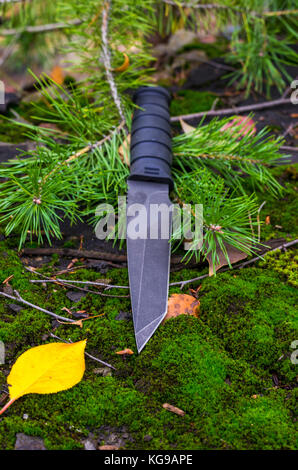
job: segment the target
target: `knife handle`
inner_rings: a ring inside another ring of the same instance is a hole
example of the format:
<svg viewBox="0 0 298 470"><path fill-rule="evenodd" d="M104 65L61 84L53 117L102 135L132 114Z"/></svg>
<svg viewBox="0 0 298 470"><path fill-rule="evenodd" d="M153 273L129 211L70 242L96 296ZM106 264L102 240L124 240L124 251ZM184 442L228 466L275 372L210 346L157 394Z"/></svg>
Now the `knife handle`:
<svg viewBox="0 0 298 470"><path fill-rule="evenodd" d="M172 189L173 181L171 174L172 154L170 117L169 106L171 98L169 92L165 89L161 87L140 87L135 94L133 100L142 109L136 109L133 116L131 133L130 156L131 171L128 179L165 183L169 184Z"/></svg>

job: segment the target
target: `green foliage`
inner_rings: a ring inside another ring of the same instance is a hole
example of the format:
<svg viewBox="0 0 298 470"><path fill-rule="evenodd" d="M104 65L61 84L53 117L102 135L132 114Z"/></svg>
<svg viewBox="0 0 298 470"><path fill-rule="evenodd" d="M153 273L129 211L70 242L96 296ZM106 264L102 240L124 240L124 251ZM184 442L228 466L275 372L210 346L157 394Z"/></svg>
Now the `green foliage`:
<svg viewBox="0 0 298 470"><path fill-rule="evenodd" d="M296 65L298 56L293 47L297 40L297 5L295 0L265 0L259 1L251 0L247 1L219 0L214 4L200 1L191 3L189 8L183 8L178 0L167 2L158 2L158 28L161 35L165 36L182 27L197 31L198 24L203 26L206 31L219 29L230 42L229 47L230 51L226 53L227 60L236 67L236 70L228 75L232 77L231 82L236 82L237 88L244 88L247 97L252 89L260 93L265 90L269 97L273 84L281 91L286 87L286 80L292 80L286 70L284 65ZM209 4L204 9L204 3Z"/></svg>
<svg viewBox="0 0 298 470"><path fill-rule="evenodd" d="M252 227L257 224L251 220L257 211L256 198L253 196L236 196L228 192L223 179L216 176L205 168L198 170L192 174L183 176L176 179L177 192L180 201L186 201L192 205L201 204L203 209L203 241L201 249L196 254L199 260L201 254L204 258L211 253L212 257L213 266L217 265L218 259L217 251L219 247L230 264L226 243L246 253L251 253L255 241L252 231ZM195 231L194 224L198 217L194 212L191 217L193 231ZM195 246L199 241L195 236L191 243ZM187 254L189 255L193 254L191 250ZM173 238L177 235L174 231Z"/></svg>
<svg viewBox="0 0 298 470"><path fill-rule="evenodd" d="M62 87L47 75L33 76L39 93L37 103L27 106L19 105L18 112L27 122L13 122L14 126L19 125L21 135L38 143L37 149L0 167L0 222L5 224L5 234L19 233L19 248L29 239L36 239L39 244L45 239L50 243L53 237L61 239L60 222L67 217L73 223L84 216L89 217L91 224L97 220L94 215L96 206L103 202L116 206L117 196L126 194L126 180L130 170L119 157L119 149L131 127L131 115L133 108L129 91L149 82L152 63L150 36L156 29L156 9L166 13L169 21L176 25L174 29L193 22L200 9L194 11L188 22L188 13L172 5L158 6L151 0L140 3L133 0L116 0L100 4L95 0L86 2L69 0L58 2L55 10L51 4L48 9L36 0L22 4L16 15L12 14L6 26L20 28L17 40L22 39L25 47L27 35L38 34L27 31L30 24L38 25L43 21L68 23L79 18L82 22L74 28L66 28L61 45L63 53L70 53L74 60L69 66L69 72L80 72L79 80L67 80ZM173 168L177 194L186 203L202 201L207 207L205 226L225 226L223 233L207 229L205 243L215 262L217 246L224 248L224 240L249 253L252 240L248 224L256 209L251 192L258 188L280 197L281 187L267 168L280 156L278 151L283 139L270 137L266 128L255 136L247 134L239 138L237 132L222 131L222 127L233 118L216 119L206 124L202 121L194 132L175 136L173 140L174 163ZM212 183L199 198L194 196L202 191L195 180L203 168ZM249 2L245 6L245 16L252 10L262 13L264 5ZM123 51L129 55L129 66L123 71L116 71L123 61ZM197 92L183 91L184 99L189 107ZM204 94L205 103L200 102L205 110L211 106L212 95ZM228 8L218 8L219 22L228 14ZM239 20L239 8L232 3L231 15ZM108 22L102 13L109 5ZM4 14L12 13L9 6L4 6ZM41 126L44 122L52 124L51 129ZM217 188L213 196L206 196L213 188ZM48 39L55 33L42 32ZM126 120L119 129L119 117ZM178 104L173 100L172 113ZM186 188L181 197L181 184ZM199 13L203 15L209 16L204 10ZM225 1L222 6L230 6Z"/></svg>
<svg viewBox="0 0 298 470"><path fill-rule="evenodd" d="M238 81L238 87L242 88L246 87L246 96L248 96L252 88L259 92L266 90L267 96L270 96L270 89L275 84L281 93L286 85L284 76L290 83L292 79L285 69L284 65L294 65L297 61L298 55L291 46L294 42L293 39L281 40L280 35L282 28L282 23L271 25L270 21L263 17L249 16L249 11L242 14L243 22L243 27L240 29L236 28L233 34L231 45L231 52L227 55L232 64L241 64L241 68L229 75L233 77L232 81Z"/></svg>

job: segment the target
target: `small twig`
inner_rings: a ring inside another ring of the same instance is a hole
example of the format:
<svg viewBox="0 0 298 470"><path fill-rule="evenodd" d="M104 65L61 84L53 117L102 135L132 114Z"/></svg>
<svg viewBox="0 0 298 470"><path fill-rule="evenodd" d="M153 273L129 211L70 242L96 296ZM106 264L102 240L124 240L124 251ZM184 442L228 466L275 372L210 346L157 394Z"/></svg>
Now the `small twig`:
<svg viewBox="0 0 298 470"><path fill-rule="evenodd" d="M216 97L212 104L211 109L212 111L215 110L217 104L219 100L218 96L217 99Z"/></svg>
<svg viewBox="0 0 298 470"><path fill-rule="evenodd" d="M198 9L221 9L234 8L229 6L217 4L200 4L189 2L184 2L184 3L176 1L176 2L172 0L161 0L165 3L173 6Z"/></svg>
<svg viewBox="0 0 298 470"><path fill-rule="evenodd" d="M233 67L226 64L222 64L214 61L213 60L209 60L204 64L209 65L210 65L216 68L225 70L230 71L234 71L237 70Z"/></svg>
<svg viewBox="0 0 298 470"><path fill-rule="evenodd" d="M185 120L189 120L201 117L208 116L218 116L227 115L231 114L231 115L240 113L250 111L268 108L279 106L287 104L291 104L291 99L281 98L280 99L259 103L237 107L232 108L228 108L220 110L212 110L205 112L201 112L171 117L171 122L176 122L181 119Z"/></svg>
<svg viewBox="0 0 298 470"><path fill-rule="evenodd" d="M25 1L31 1L29 0L0 0L0 4L16 3L25 3Z"/></svg>
<svg viewBox="0 0 298 470"><path fill-rule="evenodd" d="M88 285L105 287L105 290L112 289L112 288L123 289L129 289L129 286L123 286L113 285L106 283L99 282L93 281L89 281L71 280L70 282L73 284L78 283L76 284L81 284ZM69 281L65 279L56 278L54 279L33 280L29 282L36 283L50 282L54 283L57 282L64 283L68 283ZM33 272L36 273L36 272L37 271Z"/></svg>
<svg viewBox="0 0 298 470"><path fill-rule="evenodd" d="M281 97L282 98L286 98L287 95L292 91L293 91L293 89L291 85L289 86L288 86ZM293 77L293 81L297 80L298 78L298 77L297 75L294 79Z"/></svg>
<svg viewBox="0 0 298 470"><path fill-rule="evenodd" d="M182 290L185 285L186 285L203 279L209 277L209 273L201 276L187 280L186 280L170 283L169 286L180 286ZM285 249L295 245L298 243L298 239L296 239L289 242L283 244L273 249L266 251L263 255L279 250ZM232 265L232 269L241 269L246 266L254 263L262 259L262 256L259 255L247 261L240 264L240 265L233 266ZM230 267L229 267L221 269L218 273L219 274L228 271L231 269Z"/></svg>
<svg viewBox="0 0 298 470"><path fill-rule="evenodd" d="M254 238L255 238L255 234L253 226L251 214L249 213L248 212L249 224L250 222L250 227L253 237Z"/></svg>
<svg viewBox="0 0 298 470"><path fill-rule="evenodd" d="M23 304L40 311L49 315L53 317L58 320L66 321L71 323L74 321L70 319L56 314L48 310L42 308L27 301L21 297L17 290L14 291L16 297L10 295L0 291L0 296L3 296L12 300L23 303Z"/></svg>
<svg viewBox="0 0 298 470"><path fill-rule="evenodd" d="M62 163L63 166L68 164L75 160L82 155L87 153L90 151L100 147L101 146L106 142L110 140L113 136L113 135L123 128L125 124L125 123L124 119L112 132L99 141L94 143L95 144L90 144L82 149L81 149L73 154ZM57 166L49 173L43 178L42 183L44 183L49 177L53 175L57 169L61 170L61 165L60 165L58 166ZM82 250L77 250L80 251Z"/></svg>
<svg viewBox="0 0 298 470"><path fill-rule="evenodd" d="M25 267L26 269L27 270L33 274L38 274L44 278L43 280L30 280L31 283L45 282L49 282L53 283L67 287L73 288L81 291L98 295L106 297L121 298L126 298L129 296L125 295L121 295L107 294L100 292L91 290L81 287L74 285L72 280L70 282L67 280L57 279L53 279L48 276L45 275L36 271L34 271L27 267ZM74 281L74 282L78 282L79 281Z"/></svg>
<svg viewBox="0 0 298 470"><path fill-rule="evenodd" d="M285 146L281 146L280 149L281 150L287 151L298 152L298 147Z"/></svg>
<svg viewBox="0 0 298 470"><path fill-rule="evenodd" d="M225 5L215 4L201 4L189 2L182 2L171 0L161 0L165 3L169 5L178 7L182 8L205 9L229 9L241 13L241 7L234 6L230 5L229 6ZM262 12L251 11L251 14L259 17L266 16L278 16L287 15L298 14L298 10L283 10L271 11L267 10Z"/></svg>
<svg viewBox="0 0 298 470"><path fill-rule="evenodd" d="M257 218L258 234L258 242L260 242L261 234L261 230L260 217L260 213L263 207L266 203L266 201L263 201L263 202L260 206L257 213Z"/></svg>
<svg viewBox="0 0 298 470"><path fill-rule="evenodd" d="M3 29L0 30L0 36L4 36L19 35L26 32L27 33L42 33L49 32L61 29L64 29L72 26L76 26L82 24L83 20L79 19L73 19L75 20L70 20L69 23L56 23L41 25L27 26L23 28Z"/></svg>
<svg viewBox="0 0 298 470"><path fill-rule="evenodd" d="M102 364L112 369L116 370L116 368L110 364L103 361L91 355L85 351L85 355L93 360ZM68 343L72 343L72 341L67 341L57 336L52 333L50 333L50 336L63 342Z"/></svg>
<svg viewBox="0 0 298 470"><path fill-rule="evenodd" d="M121 119L121 121L125 121L125 117L122 108L121 102L112 72L109 47L108 42L108 26L109 14L111 6L111 0L105 0L102 16L102 24L101 29L103 61L105 69L107 80L111 89L111 93Z"/></svg>
<svg viewBox="0 0 298 470"><path fill-rule="evenodd" d="M292 131L295 124L293 123L291 123L287 128L283 134L282 135L283 139L284 138Z"/></svg>

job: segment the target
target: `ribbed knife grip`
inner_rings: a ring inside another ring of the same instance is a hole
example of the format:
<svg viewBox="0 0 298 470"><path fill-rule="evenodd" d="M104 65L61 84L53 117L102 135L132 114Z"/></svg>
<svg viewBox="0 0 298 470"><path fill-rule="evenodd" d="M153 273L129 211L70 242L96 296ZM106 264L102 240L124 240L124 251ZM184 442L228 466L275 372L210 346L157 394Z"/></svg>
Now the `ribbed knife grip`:
<svg viewBox="0 0 298 470"><path fill-rule="evenodd" d="M172 155L170 118L169 107L171 97L167 90L161 87L140 87L134 95L134 102L142 109L136 109L133 116L131 136L130 157L131 170L129 179L149 181L163 183L168 183L172 189L173 183L171 173Z"/></svg>

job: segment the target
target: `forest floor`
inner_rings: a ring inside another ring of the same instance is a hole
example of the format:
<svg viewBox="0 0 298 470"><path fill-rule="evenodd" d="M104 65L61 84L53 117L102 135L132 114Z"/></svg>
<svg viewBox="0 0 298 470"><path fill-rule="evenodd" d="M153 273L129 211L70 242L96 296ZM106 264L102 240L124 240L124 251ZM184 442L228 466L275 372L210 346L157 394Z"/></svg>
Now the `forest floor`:
<svg viewBox="0 0 298 470"><path fill-rule="evenodd" d="M5 344L5 363L0 366L0 406L8 401L6 378L13 364L22 353L31 347L56 341L51 334L65 340L77 341L87 339L87 353L114 366L114 370L86 357L86 370L82 381L71 389L57 394L25 396L14 403L0 419L0 449L29 448L63 449L95 449L105 445L123 449L171 449L176 450L213 449L297 449L295 406L297 398L297 367L291 360L293 341L298 339L297 310L297 252L294 247L273 252L242 269L235 268L184 286L172 286L169 292L196 295L201 304L198 316L181 315L162 324L139 356L136 350L129 296L118 298L119 290L108 290L116 297L108 297L71 289L59 284L29 282L41 277L25 268L34 267L41 274L51 277L58 274L64 279L89 281L104 280L115 285L128 285L128 273L123 251L97 240L91 227L81 224L71 228L65 223L63 241L54 242L52 253L29 251L38 248L36 243L27 243L23 252L17 252L18 235L6 237L0 225L0 290L12 295L14 288L29 302L61 315L64 307L72 312L73 318L79 318L83 310L87 316L102 315L83 322L83 326L63 324L43 313L7 299L0 298L0 338ZM262 243L278 246L297 238L297 173L294 164L277 166L272 170L285 189L282 197L277 200L268 194L258 193L260 205L266 201L260 214ZM208 110L217 97L225 107L257 102L254 96L246 100L217 75L211 80L211 71L221 70L204 64L193 70L182 86L174 86L173 115ZM286 134L287 146L295 146L295 105L288 105L254 113L254 119L258 129L267 124L273 134ZM183 281L209 273L207 263L187 266L172 266L170 282ZM0 161L16 154L15 134L8 136L6 124L0 120ZM88 258L79 255L81 249L107 252L106 257ZM186 412L182 417L163 407L166 402ZM135 354L118 356L115 352L130 348ZM295 161L297 153L293 152L291 161ZM66 250L62 255L58 248Z"/></svg>

